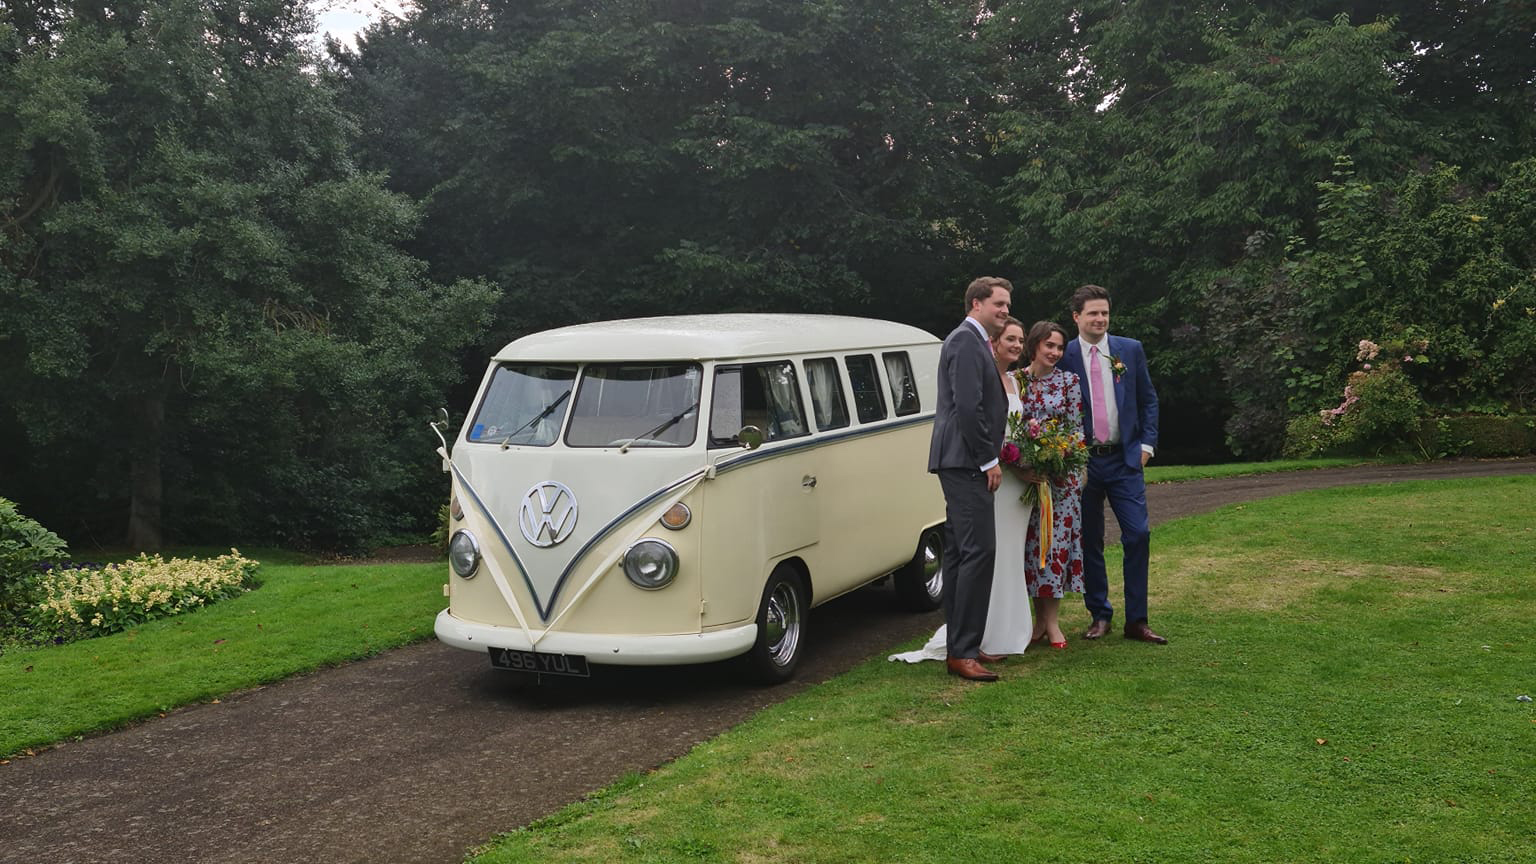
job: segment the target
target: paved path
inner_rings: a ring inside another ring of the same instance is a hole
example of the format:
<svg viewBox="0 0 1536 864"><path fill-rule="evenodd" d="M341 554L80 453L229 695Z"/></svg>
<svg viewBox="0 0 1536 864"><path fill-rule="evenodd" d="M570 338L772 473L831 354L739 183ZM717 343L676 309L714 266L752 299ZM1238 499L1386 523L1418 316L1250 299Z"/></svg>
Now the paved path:
<svg viewBox="0 0 1536 864"><path fill-rule="evenodd" d="M538 685L491 670L482 657L429 642L178 711L126 730L66 744L0 768L0 862L23 864L174 862L457 863L470 847L552 812L628 772L653 769L808 685L827 679L936 627L937 615L910 616L894 612L888 591L869 590L845 597L813 612L814 642L796 683L770 690L742 685L729 664L668 669L599 670L592 680ZM1319 470L1159 485L1148 489L1153 522L1204 512L1226 504L1311 488L1420 478L1536 473L1536 459Z"/></svg>

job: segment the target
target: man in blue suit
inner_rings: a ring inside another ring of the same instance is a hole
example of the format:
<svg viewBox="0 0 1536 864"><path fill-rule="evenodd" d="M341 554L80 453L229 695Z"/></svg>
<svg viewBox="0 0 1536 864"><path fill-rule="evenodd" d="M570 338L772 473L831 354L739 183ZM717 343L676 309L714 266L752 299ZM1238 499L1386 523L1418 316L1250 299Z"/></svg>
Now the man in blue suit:
<svg viewBox="0 0 1536 864"><path fill-rule="evenodd" d="M1143 469L1156 447L1158 436L1158 403L1141 342L1108 334L1110 302L1108 290L1096 285L1084 285L1075 292L1069 304L1079 336L1067 345L1061 367L1079 376L1090 455L1082 502L1085 604L1093 619L1083 638L1098 639L1109 633L1113 617L1104 558L1104 502L1107 498L1120 526L1122 543L1126 638L1163 645L1168 641L1149 628L1147 595L1150 535Z"/></svg>

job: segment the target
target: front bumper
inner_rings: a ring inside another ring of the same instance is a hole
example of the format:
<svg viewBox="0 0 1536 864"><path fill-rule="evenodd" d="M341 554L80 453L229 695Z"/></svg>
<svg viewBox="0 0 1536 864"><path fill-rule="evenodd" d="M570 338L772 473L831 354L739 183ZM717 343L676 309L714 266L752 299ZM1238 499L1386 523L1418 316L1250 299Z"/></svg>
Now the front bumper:
<svg viewBox="0 0 1536 864"><path fill-rule="evenodd" d="M717 661L744 654L756 641L756 623L697 634L660 635L624 635L550 631L533 644L522 629L479 624L458 619L445 608L436 618L434 630L439 641L457 648L485 652L494 647L584 656L589 663L638 666L687 664Z"/></svg>

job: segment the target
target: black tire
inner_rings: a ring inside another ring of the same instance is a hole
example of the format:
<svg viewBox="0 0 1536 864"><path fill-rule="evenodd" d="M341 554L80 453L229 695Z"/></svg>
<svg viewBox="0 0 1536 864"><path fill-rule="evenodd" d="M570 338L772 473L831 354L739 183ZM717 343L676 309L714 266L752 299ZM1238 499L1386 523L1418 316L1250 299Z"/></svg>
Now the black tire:
<svg viewBox="0 0 1536 864"><path fill-rule="evenodd" d="M765 586L756 619L757 639L745 657L748 668L755 679L764 684L779 684L791 679L803 653L809 618L809 599L807 587L797 572L791 567L780 564L771 574Z"/></svg>
<svg viewBox="0 0 1536 864"><path fill-rule="evenodd" d="M920 536L917 549L911 561L893 574L893 584L898 604L904 609L914 612L930 612L940 607L942 600L944 553L944 532L942 525L926 529Z"/></svg>

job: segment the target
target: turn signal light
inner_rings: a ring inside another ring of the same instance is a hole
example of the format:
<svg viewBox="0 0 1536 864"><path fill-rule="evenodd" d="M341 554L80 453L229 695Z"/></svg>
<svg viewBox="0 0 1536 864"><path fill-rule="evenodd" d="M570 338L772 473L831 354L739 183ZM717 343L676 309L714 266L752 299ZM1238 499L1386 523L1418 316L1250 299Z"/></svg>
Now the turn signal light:
<svg viewBox="0 0 1536 864"><path fill-rule="evenodd" d="M660 518L661 523L664 527L674 530L681 530L691 523L691 511L683 502L678 502L668 509Z"/></svg>

